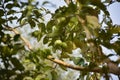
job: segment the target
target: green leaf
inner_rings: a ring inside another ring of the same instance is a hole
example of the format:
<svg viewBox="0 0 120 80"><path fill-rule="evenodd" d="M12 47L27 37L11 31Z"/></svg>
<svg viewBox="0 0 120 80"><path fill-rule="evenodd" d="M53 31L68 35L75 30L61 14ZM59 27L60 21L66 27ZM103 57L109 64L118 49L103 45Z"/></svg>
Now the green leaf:
<svg viewBox="0 0 120 80"><path fill-rule="evenodd" d="M37 18L42 17L42 14L38 11L40 10L33 10L33 12L36 17Z"/></svg>
<svg viewBox="0 0 120 80"><path fill-rule="evenodd" d="M14 5L10 3L9 2L6 6L6 8L11 9Z"/></svg>
<svg viewBox="0 0 120 80"><path fill-rule="evenodd" d="M108 16L110 15L108 11L107 10L106 6L100 1L102 0L90 0L90 3L93 5L97 6L99 8Z"/></svg>
<svg viewBox="0 0 120 80"><path fill-rule="evenodd" d="M2 46L0 47L1 49L2 54L3 52L3 57L9 57L11 55L10 52L11 51L9 47L7 46Z"/></svg>
<svg viewBox="0 0 120 80"><path fill-rule="evenodd" d="M16 12L15 10L11 10L7 12L7 16L8 15L12 14Z"/></svg>
<svg viewBox="0 0 120 80"><path fill-rule="evenodd" d="M41 24L38 24L39 29L43 28L41 27L45 28L45 24L43 23L39 23Z"/></svg>
<svg viewBox="0 0 120 80"><path fill-rule="evenodd" d="M46 28L48 32L52 32L52 27L54 26L55 22L55 20L51 20L47 23Z"/></svg>
<svg viewBox="0 0 120 80"><path fill-rule="evenodd" d="M51 38L58 37L59 37L61 33L60 34L60 29L59 28L55 28L52 32L53 33L49 33L48 36L49 37L53 37Z"/></svg>
<svg viewBox="0 0 120 80"><path fill-rule="evenodd" d="M16 51L20 50L24 50L24 44L20 43L18 43L14 44L14 48L13 46L14 50L18 50Z"/></svg>
<svg viewBox="0 0 120 80"><path fill-rule="evenodd" d="M75 4L72 2L71 2L68 7L68 9L65 9L68 11L65 11L71 14L75 14L73 13L76 12L77 8L76 4Z"/></svg>
<svg viewBox="0 0 120 80"><path fill-rule="evenodd" d="M31 35L35 37L37 37L39 35L40 31L38 30L37 30L33 32L32 33Z"/></svg>
<svg viewBox="0 0 120 80"><path fill-rule="evenodd" d="M7 2L8 4L9 0L4 0L6 4Z"/></svg>
<svg viewBox="0 0 120 80"><path fill-rule="evenodd" d="M67 55L70 53L64 52L62 53L60 58L69 58L71 56Z"/></svg>
<svg viewBox="0 0 120 80"><path fill-rule="evenodd" d="M37 36L37 41L41 41L40 40L42 36L42 33L38 33L40 34Z"/></svg>
<svg viewBox="0 0 120 80"><path fill-rule="evenodd" d="M49 38L46 36L43 41L44 45L45 44L49 42Z"/></svg>
<svg viewBox="0 0 120 80"><path fill-rule="evenodd" d="M54 69L51 73L52 77L52 80L58 80L58 75L56 71Z"/></svg>
<svg viewBox="0 0 120 80"><path fill-rule="evenodd" d="M36 18L32 18L35 22L39 23L39 20Z"/></svg>
<svg viewBox="0 0 120 80"><path fill-rule="evenodd" d="M4 15L4 13L3 9L0 9L0 17Z"/></svg>
<svg viewBox="0 0 120 80"><path fill-rule="evenodd" d="M15 20L19 18L15 16L15 17L12 16L7 19L12 23L12 20Z"/></svg>
<svg viewBox="0 0 120 80"><path fill-rule="evenodd" d="M14 37L14 41L18 41L19 37L20 39L20 34L16 34Z"/></svg>
<svg viewBox="0 0 120 80"><path fill-rule="evenodd" d="M43 50L45 57L46 57L51 54L51 53L50 49L45 49Z"/></svg>
<svg viewBox="0 0 120 80"><path fill-rule="evenodd" d="M37 25L36 24L32 19L29 19L28 22L30 24L31 28L33 28Z"/></svg>
<svg viewBox="0 0 120 80"><path fill-rule="evenodd" d="M47 58L48 55L51 55L51 50L49 49L42 49L44 50L39 50L39 54L41 59L43 59L43 60Z"/></svg>
<svg viewBox="0 0 120 80"><path fill-rule="evenodd" d="M45 32L46 28L45 30L45 24L44 23L40 23L39 22L38 27L42 32Z"/></svg>
<svg viewBox="0 0 120 80"><path fill-rule="evenodd" d="M23 63L19 63L21 62L16 58L15 57L10 59L15 68L16 69L20 70L24 70L24 68L22 64Z"/></svg>
<svg viewBox="0 0 120 80"><path fill-rule="evenodd" d="M0 23L3 24L7 21L7 20L0 17Z"/></svg>
<svg viewBox="0 0 120 80"><path fill-rule="evenodd" d="M84 65L85 63L84 59L80 57L72 57L73 62L77 65Z"/></svg>

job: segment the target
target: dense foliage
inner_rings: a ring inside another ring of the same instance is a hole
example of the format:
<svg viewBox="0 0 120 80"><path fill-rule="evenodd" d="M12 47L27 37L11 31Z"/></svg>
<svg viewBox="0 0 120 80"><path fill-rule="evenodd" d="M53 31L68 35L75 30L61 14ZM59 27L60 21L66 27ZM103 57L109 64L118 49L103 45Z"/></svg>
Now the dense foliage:
<svg viewBox="0 0 120 80"><path fill-rule="evenodd" d="M1 0L0 3L0 80L98 80L102 77L108 80L112 77L110 73L117 75L120 75L120 70L118 66L120 60L113 61L108 57L115 56L120 56L120 29L119 25L113 25L112 20L108 11L106 7L116 2L120 2L119 0L91 0L65 0L66 5L56 9L54 13L46 9L44 5L48 4L53 5L52 2L44 1L42 5L36 0L25 0L27 1L19 0ZM104 48L107 48L109 50L113 50L114 52L108 55L104 52ZM103 19L100 22L99 17L100 13L103 15ZM46 16L50 18L50 20L46 20ZM113 41L114 38L117 38L117 40Z"/></svg>

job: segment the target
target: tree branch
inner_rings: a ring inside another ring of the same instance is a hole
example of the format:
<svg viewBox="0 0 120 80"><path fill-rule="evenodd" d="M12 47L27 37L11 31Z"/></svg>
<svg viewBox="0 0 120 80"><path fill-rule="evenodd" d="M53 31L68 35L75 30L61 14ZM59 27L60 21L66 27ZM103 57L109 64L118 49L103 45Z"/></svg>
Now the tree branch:
<svg viewBox="0 0 120 80"><path fill-rule="evenodd" d="M84 67L72 65L64 62L64 61L56 59L51 56L48 56L47 58L52 61L58 64L72 69L77 70L84 71L97 72L99 73L103 71L102 70L101 68L95 68L91 69L87 67Z"/></svg>
<svg viewBox="0 0 120 80"><path fill-rule="evenodd" d="M20 35L21 40L23 41L30 51L31 49L32 51L32 47L28 40L24 38L24 37ZM14 32L16 34L21 34L14 28L12 28L9 26L4 27L9 30Z"/></svg>
<svg viewBox="0 0 120 80"><path fill-rule="evenodd" d="M20 37L21 39L26 45L31 51L32 49L32 47L28 40L21 36ZM19 32L15 29L12 28L11 30L16 34L19 34Z"/></svg>
<svg viewBox="0 0 120 80"><path fill-rule="evenodd" d="M104 73L103 69L99 67L96 67L91 69L87 67L83 67L69 64L64 62L64 61L57 59L53 58L55 57L49 56L48 55L47 59L52 61L60 65L62 65L69 68L76 70L85 71L93 72ZM109 63L108 66L109 69L108 72L111 73L118 75L120 75L120 69L117 65L116 67L114 63ZM30 50L34 50L33 49L31 45L28 40L27 41L24 37L20 36L21 39ZM12 31L16 34L20 34L19 33L17 30L10 27L6 27L11 31Z"/></svg>
<svg viewBox="0 0 120 80"><path fill-rule="evenodd" d="M99 73L104 73L106 72L102 69L104 68L98 67L92 68L92 69L88 67L84 67L73 65L66 63L63 61L56 59L51 56L49 56L46 58L58 64L72 69L82 71L96 72ZM111 62L109 63L108 64L108 72L111 73L118 75L120 75L120 68L113 63Z"/></svg>

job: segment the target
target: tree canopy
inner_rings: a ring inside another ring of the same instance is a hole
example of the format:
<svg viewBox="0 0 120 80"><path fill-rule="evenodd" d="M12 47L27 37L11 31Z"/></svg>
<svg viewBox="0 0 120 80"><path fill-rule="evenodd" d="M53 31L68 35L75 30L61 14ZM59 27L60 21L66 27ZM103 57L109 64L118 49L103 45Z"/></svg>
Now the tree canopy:
<svg viewBox="0 0 120 80"><path fill-rule="evenodd" d="M107 6L120 1L120 0L63 0L66 4L56 9L55 12L52 12L44 6L47 4L52 5L50 6L55 7L55 5L48 1L44 1L40 4L41 1L33 0L25 0L27 1L19 0L1 0L0 3L0 80L98 80L102 78L106 80L112 79L111 73L119 77L117 78L120 79L119 74L120 76L120 70L119 66L120 60L120 26L113 23L108 10L107 11ZM116 61L109 59L113 56L117 56L118 58ZM112 51L108 56L106 51L104 51L105 48ZM99 15L101 14L104 16L100 22ZM45 20L47 16L50 20ZM115 37L117 39L114 41Z"/></svg>

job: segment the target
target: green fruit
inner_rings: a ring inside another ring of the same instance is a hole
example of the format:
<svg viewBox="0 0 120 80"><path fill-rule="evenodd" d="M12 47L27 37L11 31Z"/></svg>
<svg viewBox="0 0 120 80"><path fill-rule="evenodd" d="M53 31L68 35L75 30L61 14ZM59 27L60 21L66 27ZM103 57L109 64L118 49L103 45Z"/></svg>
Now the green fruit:
<svg viewBox="0 0 120 80"><path fill-rule="evenodd" d="M61 46L64 48L67 48L67 44L64 42L63 41Z"/></svg>
<svg viewBox="0 0 120 80"><path fill-rule="evenodd" d="M62 41L60 40L56 40L55 43L55 45L60 45L61 46L62 45Z"/></svg>

